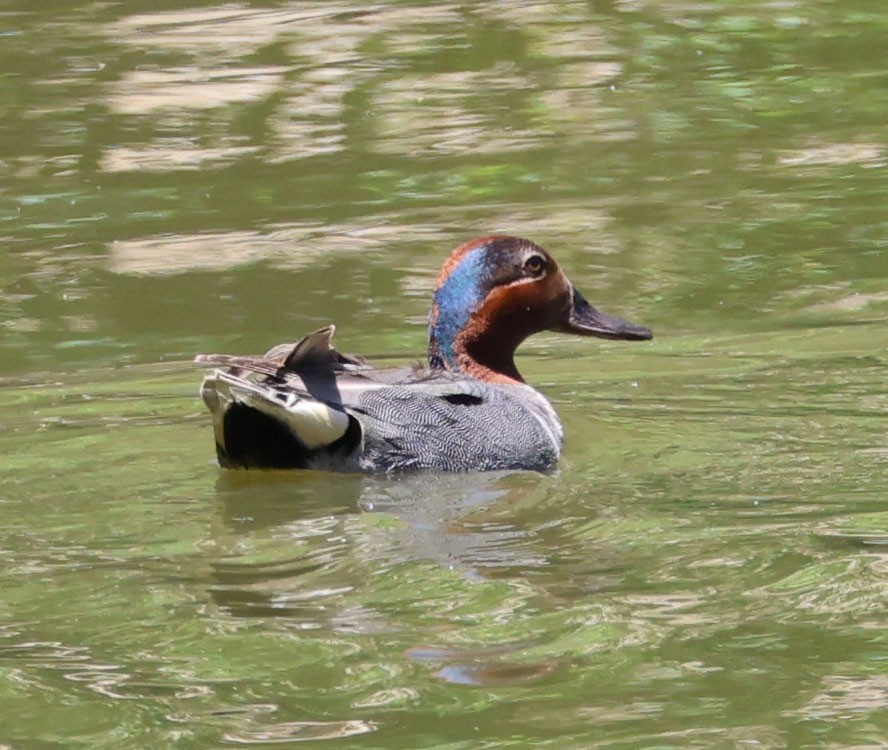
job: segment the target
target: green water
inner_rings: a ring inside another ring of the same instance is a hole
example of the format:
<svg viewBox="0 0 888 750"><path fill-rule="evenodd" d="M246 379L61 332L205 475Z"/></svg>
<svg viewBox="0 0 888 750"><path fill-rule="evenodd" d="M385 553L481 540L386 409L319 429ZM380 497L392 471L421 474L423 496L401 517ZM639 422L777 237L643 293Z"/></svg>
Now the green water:
<svg viewBox="0 0 888 750"><path fill-rule="evenodd" d="M0 7L0 466L0 749L287 746L310 740L348 748L876 748L888 745L888 397L885 386L888 333L888 75L885 64L888 10L878 1L798 2L374 3L40 3L12 0ZM201 373L188 363L197 351L254 352L335 321L339 347L389 365L422 357L430 286L451 247L491 231L524 235L550 250L583 293L603 309L655 329L653 343L631 344L541 335L523 347L519 367L556 405L566 428L566 449L557 473L383 477L224 472L216 468L209 420L196 394Z"/></svg>

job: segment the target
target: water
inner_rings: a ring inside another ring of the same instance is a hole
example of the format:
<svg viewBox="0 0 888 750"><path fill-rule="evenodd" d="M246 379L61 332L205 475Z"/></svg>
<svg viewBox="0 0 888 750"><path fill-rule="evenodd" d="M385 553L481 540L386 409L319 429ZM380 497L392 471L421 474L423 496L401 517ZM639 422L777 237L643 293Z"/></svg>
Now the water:
<svg viewBox="0 0 888 750"><path fill-rule="evenodd" d="M1 168L0 509L0 746L9 748L286 746L312 740L340 747L655 747L876 748L888 742L886 341L888 331L884 40L888 19L880 3L660 2L405 4L322 3L39 5L13 0L2 8ZM556 473L385 477L223 472L215 466L209 419L195 393L201 374L188 363L196 351L254 352L335 321L339 346L388 365L421 357L430 287L448 250L468 238L498 230L530 237L551 251L585 295L605 310L654 328L655 342L639 345L542 335L522 348L521 372L551 398L566 425L566 452Z"/></svg>

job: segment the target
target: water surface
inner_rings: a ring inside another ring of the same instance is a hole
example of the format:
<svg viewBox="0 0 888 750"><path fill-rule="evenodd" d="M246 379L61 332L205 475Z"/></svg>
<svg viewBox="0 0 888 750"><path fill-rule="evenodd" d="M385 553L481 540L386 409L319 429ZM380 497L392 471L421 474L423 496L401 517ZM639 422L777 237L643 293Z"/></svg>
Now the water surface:
<svg viewBox="0 0 888 750"><path fill-rule="evenodd" d="M0 14L2 53L0 340L0 509L0 745L12 748L286 746L311 740L346 748L657 747L876 748L888 738L886 354L888 328L884 42L888 19L880 3L708 2L466 3L155 3L43 5L14 0ZM423 357L429 290L450 247L490 231L528 236L551 251L585 295L604 309L655 329L650 345L540 336L523 348L519 368L554 402L566 426L565 454L556 473L386 477L223 472L215 465L210 424L196 393L201 373L188 363L197 351L255 352L335 321L339 347L387 364Z"/></svg>

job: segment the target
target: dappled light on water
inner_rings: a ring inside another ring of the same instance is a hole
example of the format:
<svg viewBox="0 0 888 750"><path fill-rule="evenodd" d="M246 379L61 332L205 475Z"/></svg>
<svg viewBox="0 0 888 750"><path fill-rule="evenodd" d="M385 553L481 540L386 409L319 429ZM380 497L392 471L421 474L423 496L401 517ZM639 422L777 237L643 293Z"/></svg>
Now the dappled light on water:
<svg viewBox="0 0 888 750"><path fill-rule="evenodd" d="M345 747L873 747L883 741L888 687L884 678L888 543L885 353L888 275L884 124L886 15L868 3L657 2L291 3L60 6L13 0L3 13L0 233L5 253L0 273L0 505L4 520L0 538L0 747L183 748L323 742ZM555 472L385 476L219 470L209 420L198 395L197 352L260 352L333 322L339 346L381 365L417 363L425 357L429 303L441 263L455 245L491 232L525 236L548 249L591 303L654 329L655 341L638 345L541 334L519 350L519 370L552 401L566 429L564 455Z"/></svg>

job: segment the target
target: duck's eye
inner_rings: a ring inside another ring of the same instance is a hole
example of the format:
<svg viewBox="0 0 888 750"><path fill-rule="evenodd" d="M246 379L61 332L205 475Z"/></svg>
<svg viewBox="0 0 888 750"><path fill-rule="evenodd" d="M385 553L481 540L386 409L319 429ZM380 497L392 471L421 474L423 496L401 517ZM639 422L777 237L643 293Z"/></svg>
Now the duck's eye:
<svg viewBox="0 0 888 750"><path fill-rule="evenodd" d="M543 273L546 264L544 258L539 255L532 255L524 262L524 270L529 274L533 276L539 276Z"/></svg>

